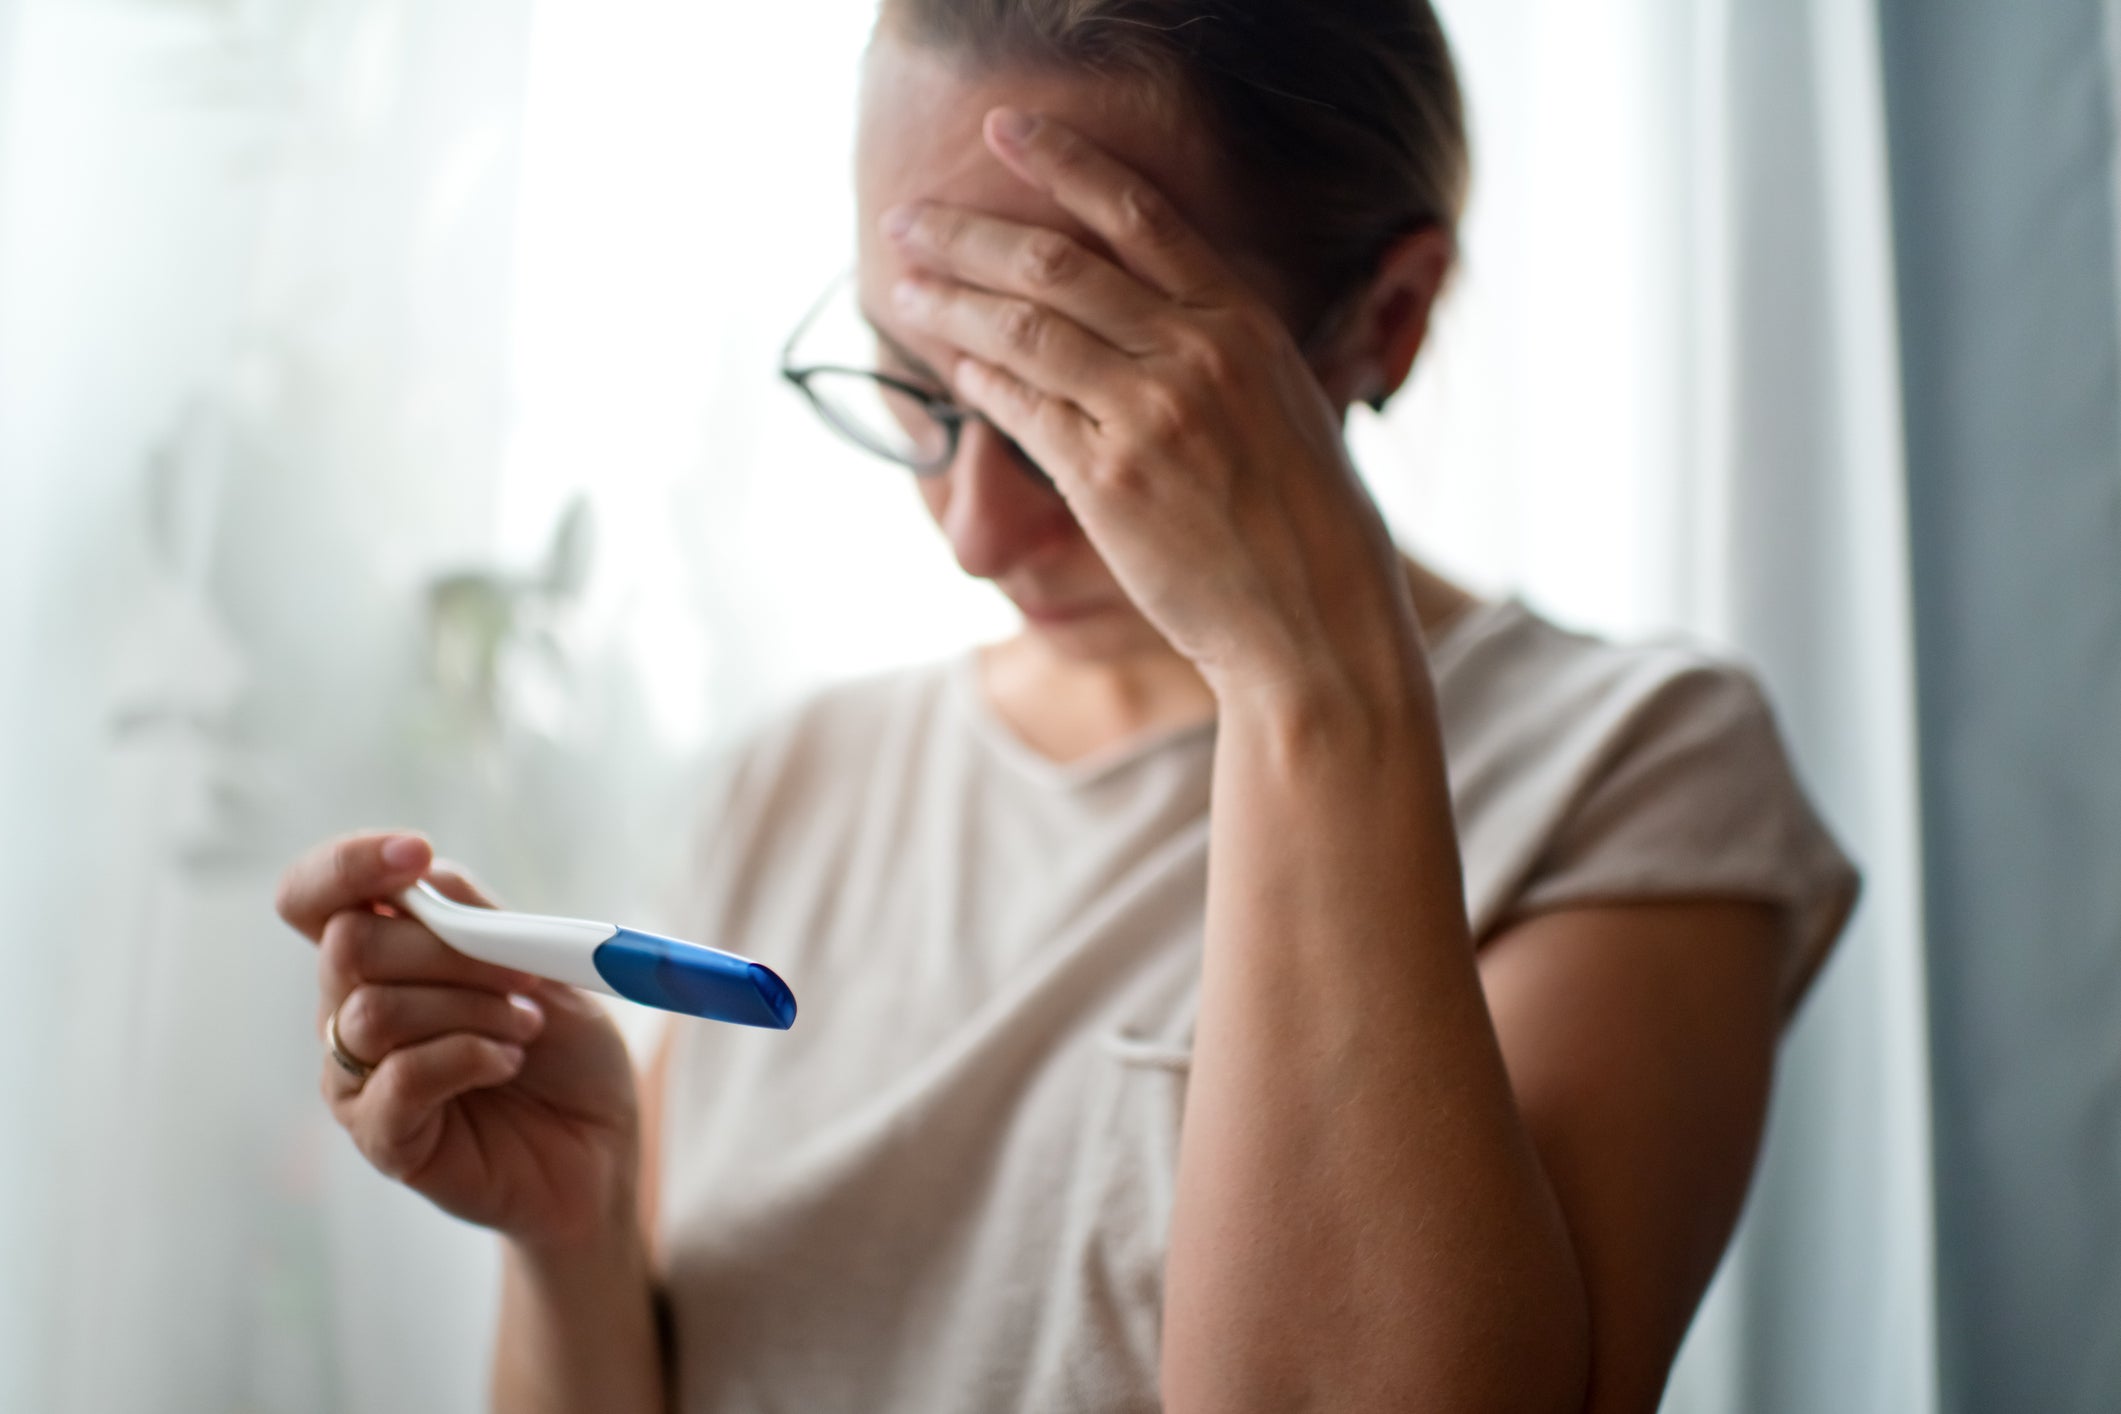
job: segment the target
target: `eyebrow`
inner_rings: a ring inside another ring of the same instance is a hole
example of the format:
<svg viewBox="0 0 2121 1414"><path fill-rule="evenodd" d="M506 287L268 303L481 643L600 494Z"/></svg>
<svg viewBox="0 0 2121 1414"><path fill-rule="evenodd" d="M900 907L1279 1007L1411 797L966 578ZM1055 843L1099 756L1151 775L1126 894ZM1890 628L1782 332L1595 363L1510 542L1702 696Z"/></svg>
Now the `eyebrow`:
<svg viewBox="0 0 2121 1414"><path fill-rule="evenodd" d="M947 389L947 384L935 370L890 336L864 308L861 312L864 321L888 351L906 365L909 371L934 383L938 389Z"/></svg>

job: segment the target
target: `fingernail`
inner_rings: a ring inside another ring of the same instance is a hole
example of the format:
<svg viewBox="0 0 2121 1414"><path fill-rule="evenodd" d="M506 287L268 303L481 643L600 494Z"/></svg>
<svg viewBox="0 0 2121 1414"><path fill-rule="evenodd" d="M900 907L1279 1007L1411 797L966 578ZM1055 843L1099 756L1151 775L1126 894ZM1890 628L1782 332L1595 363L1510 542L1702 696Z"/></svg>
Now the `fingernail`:
<svg viewBox="0 0 2121 1414"><path fill-rule="evenodd" d="M510 1006L519 1014L518 1021L533 1031L542 1027L544 1012L534 1000L524 995L516 994L509 997Z"/></svg>
<svg viewBox="0 0 2121 1414"><path fill-rule="evenodd" d="M902 311L917 312L925 308L929 302L929 292L922 283L908 279L901 279L894 284L892 292L893 301Z"/></svg>
<svg viewBox="0 0 2121 1414"><path fill-rule="evenodd" d="M1020 146L1028 142L1036 128L1037 120L1030 115L1019 110L1005 108L997 111L993 121L993 127L996 135L1009 145Z"/></svg>
<svg viewBox="0 0 2121 1414"><path fill-rule="evenodd" d="M891 239L902 239L910 233L917 217L917 208L911 204L905 204L893 208L885 214L882 223L883 232Z"/></svg>
<svg viewBox="0 0 2121 1414"><path fill-rule="evenodd" d="M398 836L385 843L381 851L381 857L385 866L396 871L421 865L427 858L427 843L417 836Z"/></svg>
<svg viewBox="0 0 2121 1414"><path fill-rule="evenodd" d="M497 1048L504 1061L511 1069L521 1065L525 1056L524 1048L518 1045L507 1043L499 1043Z"/></svg>

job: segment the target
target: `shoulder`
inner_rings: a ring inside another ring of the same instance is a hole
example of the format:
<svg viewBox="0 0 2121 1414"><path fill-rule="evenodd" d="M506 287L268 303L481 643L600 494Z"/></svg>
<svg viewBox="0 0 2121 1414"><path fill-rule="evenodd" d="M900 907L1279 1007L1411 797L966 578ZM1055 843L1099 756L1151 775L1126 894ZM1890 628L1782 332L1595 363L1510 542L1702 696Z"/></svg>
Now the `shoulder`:
<svg viewBox="0 0 2121 1414"><path fill-rule="evenodd" d="M1764 722L1772 715L1757 675L1743 663L1676 636L1626 643L1561 626L1515 599L1485 606L1460 642L1448 637L1438 676L1446 712L1467 735L1551 740L1561 737L1587 744L1626 730L1641 732L1690 724L1698 719Z"/></svg>
<svg viewBox="0 0 2121 1414"><path fill-rule="evenodd" d="M1459 634L1445 639L1435 664L1444 737L1456 794L1467 824L1491 824L1520 843L1523 835L1582 821L1583 811L1625 803L1635 809L1697 811L1711 804L1735 773L1788 771L1789 762L1766 694L1756 674L1737 662L1676 638L1628 644L1564 628L1515 601L1489 606Z"/></svg>
<svg viewBox="0 0 2121 1414"><path fill-rule="evenodd" d="M1767 693L1754 670L1734 659L1674 636L1629 644L1562 627L1515 600L1487 606L1463 633L1446 639L1436 665L1439 703L1454 776L1463 789L1566 804L1624 767L1651 768L1668 776L1713 757L1727 769L1787 769L1790 761Z"/></svg>
<svg viewBox="0 0 2121 1414"><path fill-rule="evenodd" d="M1788 934L1785 998L1793 1006L1841 929L1856 895L1857 874L1812 803L1761 679L1749 665L1678 637L1628 644L1564 628L1515 602L1491 607L1461 644L1446 643L1437 675L1470 883L1486 883L1485 926L1573 903L1686 898L1754 899L1778 906Z"/></svg>

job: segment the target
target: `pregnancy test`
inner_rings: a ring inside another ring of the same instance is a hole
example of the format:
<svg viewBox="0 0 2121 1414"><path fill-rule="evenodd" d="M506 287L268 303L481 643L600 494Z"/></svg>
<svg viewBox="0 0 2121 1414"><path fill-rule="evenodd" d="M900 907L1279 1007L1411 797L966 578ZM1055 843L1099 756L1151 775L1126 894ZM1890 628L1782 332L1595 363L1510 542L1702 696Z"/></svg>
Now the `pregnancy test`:
<svg viewBox="0 0 2121 1414"><path fill-rule="evenodd" d="M772 969L742 956L658 935L593 921L479 908L457 903L422 880L392 900L454 949L482 961L676 1013L749 1026L785 1030L792 1026L798 1010L791 990Z"/></svg>

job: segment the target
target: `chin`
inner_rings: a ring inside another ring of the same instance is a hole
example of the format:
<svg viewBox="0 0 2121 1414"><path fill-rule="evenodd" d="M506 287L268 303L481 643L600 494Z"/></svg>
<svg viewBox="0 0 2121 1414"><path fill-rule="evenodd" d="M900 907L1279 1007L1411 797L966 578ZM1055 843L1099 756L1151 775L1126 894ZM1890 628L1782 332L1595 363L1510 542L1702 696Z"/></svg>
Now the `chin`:
<svg viewBox="0 0 2121 1414"><path fill-rule="evenodd" d="M1056 656L1084 663L1112 662L1172 651L1166 641L1135 613L1105 612L1076 621L1043 624L1026 618L1023 632Z"/></svg>

